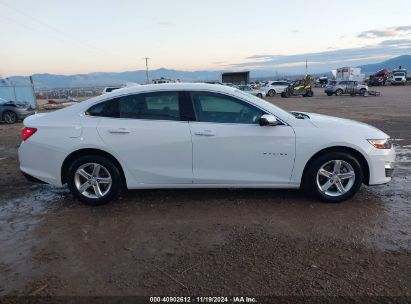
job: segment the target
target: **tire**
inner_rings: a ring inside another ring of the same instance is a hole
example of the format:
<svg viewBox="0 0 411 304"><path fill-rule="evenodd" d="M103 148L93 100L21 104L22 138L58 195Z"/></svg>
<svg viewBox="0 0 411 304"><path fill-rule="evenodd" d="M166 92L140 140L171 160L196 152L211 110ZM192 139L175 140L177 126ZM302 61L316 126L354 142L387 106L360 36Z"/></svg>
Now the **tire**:
<svg viewBox="0 0 411 304"><path fill-rule="evenodd" d="M285 92L282 92L281 95L282 98L286 98L286 96Z"/></svg>
<svg viewBox="0 0 411 304"><path fill-rule="evenodd" d="M314 96L314 92L310 90L308 91L307 91L306 95L305 93L306 97L313 97Z"/></svg>
<svg viewBox="0 0 411 304"><path fill-rule="evenodd" d="M260 93L256 95L258 98L263 98L262 94Z"/></svg>
<svg viewBox="0 0 411 304"><path fill-rule="evenodd" d="M274 97L276 95L276 91L273 89L271 89L269 90L267 95L270 97Z"/></svg>
<svg viewBox="0 0 411 304"><path fill-rule="evenodd" d="M327 96L332 96L334 94L332 93L327 93L326 92Z"/></svg>
<svg viewBox="0 0 411 304"><path fill-rule="evenodd" d="M115 199L122 187L123 183L121 176L120 170L114 162L104 157L97 155L87 155L77 159L69 166L67 179L69 188L73 195L85 204L95 206L102 205ZM100 166L99 172L92 170L99 166ZM84 185L86 187L82 193L80 187Z"/></svg>
<svg viewBox="0 0 411 304"><path fill-rule="evenodd" d="M16 113L11 111L5 111L3 114L2 120L8 124L13 124L17 122L18 121L18 117Z"/></svg>
<svg viewBox="0 0 411 304"><path fill-rule="evenodd" d="M360 93L363 97L367 91L365 88L361 88L363 89L360 89Z"/></svg>
<svg viewBox="0 0 411 304"><path fill-rule="evenodd" d="M303 186L307 193L318 198L323 201L329 203L336 203L344 201L352 197L360 188L364 178L363 170L358 160L352 155L346 152L329 152L318 157L311 162L304 175ZM340 164L340 168L339 173L335 173L335 165L338 161ZM323 186L323 190L319 188ZM345 177L340 179L343 175Z"/></svg>
<svg viewBox="0 0 411 304"><path fill-rule="evenodd" d="M336 96L341 96L343 94L343 90L341 89L337 89L335 93Z"/></svg>

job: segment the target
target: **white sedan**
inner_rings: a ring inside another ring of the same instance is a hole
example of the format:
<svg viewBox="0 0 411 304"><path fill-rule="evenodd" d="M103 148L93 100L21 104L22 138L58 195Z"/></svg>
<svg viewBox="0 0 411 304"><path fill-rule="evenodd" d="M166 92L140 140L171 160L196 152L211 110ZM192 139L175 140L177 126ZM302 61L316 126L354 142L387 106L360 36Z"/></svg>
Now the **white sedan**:
<svg viewBox="0 0 411 304"><path fill-rule="evenodd" d="M395 153L388 135L373 127L359 122L311 113L287 112L259 98L227 86L204 84L175 83L159 85L149 85L120 89L51 113L40 113L24 119L23 140L19 149L20 170L29 178L60 186L67 184L74 195L87 204L96 205L111 201L124 186L129 189L172 188L301 188L328 202L339 202L352 197L363 183L369 185L385 184L391 180Z"/></svg>

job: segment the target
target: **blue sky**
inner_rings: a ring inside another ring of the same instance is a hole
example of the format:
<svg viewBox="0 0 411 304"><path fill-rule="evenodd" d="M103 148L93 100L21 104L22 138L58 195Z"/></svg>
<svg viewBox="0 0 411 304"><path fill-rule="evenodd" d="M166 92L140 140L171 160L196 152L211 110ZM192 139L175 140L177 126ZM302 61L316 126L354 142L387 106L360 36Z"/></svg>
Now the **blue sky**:
<svg viewBox="0 0 411 304"><path fill-rule="evenodd" d="M122 0L114 1L80 0L0 0L0 76L25 75L40 73L72 74L105 71L119 71L145 69L143 57L150 57L150 69L162 67L183 70L228 70L261 69L276 72L300 72L304 70L306 58L309 62L309 72L321 72L344 65L355 65L376 62L403 54L411 54L411 1L397 0L383 1L373 0L352 1L305 1L301 0L279 1L204 0L146 1Z"/></svg>

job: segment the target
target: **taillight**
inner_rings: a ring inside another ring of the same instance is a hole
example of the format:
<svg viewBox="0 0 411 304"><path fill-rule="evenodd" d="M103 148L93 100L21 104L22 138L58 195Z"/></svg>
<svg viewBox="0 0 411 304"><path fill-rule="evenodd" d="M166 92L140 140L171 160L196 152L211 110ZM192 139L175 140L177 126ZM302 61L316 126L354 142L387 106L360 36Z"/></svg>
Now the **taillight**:
<svg viewBox="0 0 411 304"><path fill-rule="evenodd" d="M37 130L37 128L24 127L22 130L22 137L23 141L25 141L34 134Z"/></svg>

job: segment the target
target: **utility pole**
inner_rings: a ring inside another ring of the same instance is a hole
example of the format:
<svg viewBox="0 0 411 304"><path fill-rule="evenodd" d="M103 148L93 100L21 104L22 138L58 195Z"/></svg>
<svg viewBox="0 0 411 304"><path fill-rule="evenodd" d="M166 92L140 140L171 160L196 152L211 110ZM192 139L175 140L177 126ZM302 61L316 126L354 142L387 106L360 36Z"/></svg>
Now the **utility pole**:
<svg viewBox="0 0 411 304"><path fill-rule="evenodd" d="M308 73L308 61L306 58L306 68L305 66L306 73L305 73L307 77Z"/></svg>
<svg viewBox="0 0 411 304"><path fill-rule="evenodd" d="M149 75L148 60L151 58L147 57L142 58L145 59L146 65L146 84L149 84Z"/></svg>

